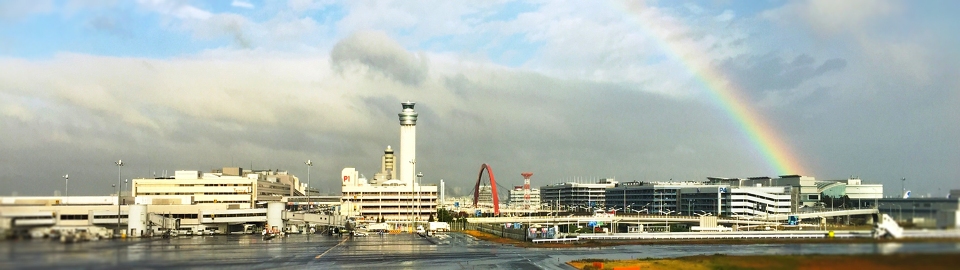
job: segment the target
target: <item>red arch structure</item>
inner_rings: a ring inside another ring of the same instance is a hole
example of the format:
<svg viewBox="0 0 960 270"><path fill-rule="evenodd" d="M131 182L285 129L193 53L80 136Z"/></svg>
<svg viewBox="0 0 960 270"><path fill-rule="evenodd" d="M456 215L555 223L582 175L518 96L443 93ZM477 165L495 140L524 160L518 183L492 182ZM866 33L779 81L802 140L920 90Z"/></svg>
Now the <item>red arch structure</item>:
<svg viewBox="0 0 960 270"><path fill-rule="evenodd" d="M490 166L486 163L482 164L474 190L474 198L473 202L474 207L477 207L480 193L480 185L484 171L487 171L488 177L491 187L494 212L495 215L499 215L499 201L498 197L497 188L494 175Z"/></svg>

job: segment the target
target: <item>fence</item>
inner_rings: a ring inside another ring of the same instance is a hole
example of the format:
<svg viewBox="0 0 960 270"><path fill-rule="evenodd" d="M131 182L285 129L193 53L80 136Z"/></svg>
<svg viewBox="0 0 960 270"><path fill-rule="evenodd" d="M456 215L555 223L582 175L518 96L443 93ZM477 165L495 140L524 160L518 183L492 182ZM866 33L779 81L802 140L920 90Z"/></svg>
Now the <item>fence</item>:
<svg viewBox="0 0 960 270"><path fill-rule="evenodd" d="M526 230L526 224L522 224L520 229L507 228L502 224L482 224L466 223L466 230L475 230L488 233L499 236L505 238L509 238L522 241L528 241Z"/></svg>

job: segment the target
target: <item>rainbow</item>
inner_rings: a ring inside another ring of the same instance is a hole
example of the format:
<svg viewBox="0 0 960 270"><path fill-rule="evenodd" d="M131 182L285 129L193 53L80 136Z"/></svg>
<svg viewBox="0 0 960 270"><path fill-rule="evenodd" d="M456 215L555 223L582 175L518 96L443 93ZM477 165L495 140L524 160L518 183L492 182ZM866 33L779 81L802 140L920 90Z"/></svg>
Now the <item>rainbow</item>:
<svg viewBox="0 0 960 270"><path fill-rule="evenodd" d="M789 174L799 174L805 172L804 168L796 157L790 146L786 144L776 130L770 127L762 117L747 104L738 87L718 70L712 67L709 61L710 57L694 44L669 38L664 29L680 29L681 25L671 21L650 22L642 12L644 8L641 3L633 3L626 6L627 14L638 19L639 26L651 37L659 43L661 48L673 58L679 60L697 79L708 90L710 96L729 116L736 124L742 133L762 156L771 171L780 175ZM662 29L652 29L649 25L659 25Z"/></svg>

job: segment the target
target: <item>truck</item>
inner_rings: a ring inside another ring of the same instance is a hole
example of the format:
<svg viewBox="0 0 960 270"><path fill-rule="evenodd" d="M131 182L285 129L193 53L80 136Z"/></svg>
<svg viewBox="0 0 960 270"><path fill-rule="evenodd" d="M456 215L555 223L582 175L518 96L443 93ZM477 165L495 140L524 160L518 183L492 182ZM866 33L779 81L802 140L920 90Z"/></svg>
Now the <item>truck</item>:
<svg viewBox="0 0 960 270"><path fill-rule="evenodd" d="M450 229L450 225L448 223L444 222L429 222L428 227L429 227L429 231L434 232L438 232L438 231L442 232L451 230Z"/></svg>

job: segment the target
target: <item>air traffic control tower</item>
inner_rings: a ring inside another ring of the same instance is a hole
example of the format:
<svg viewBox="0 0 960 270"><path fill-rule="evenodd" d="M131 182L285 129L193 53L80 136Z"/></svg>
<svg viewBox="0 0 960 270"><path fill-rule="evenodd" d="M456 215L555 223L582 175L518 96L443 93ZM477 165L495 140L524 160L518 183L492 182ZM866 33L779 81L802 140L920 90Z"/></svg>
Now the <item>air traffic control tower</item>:
<svg viewBox="0 0 960 270"><path fill-rule="evenodd" d="M398 179L405 184L412 186L415 180L416 160L416 124L418 113L414 111L415 102L401 102L403 110L398 114L400 123L400 158L397 162L399 163L400 167L399 175Z"/></svg>

